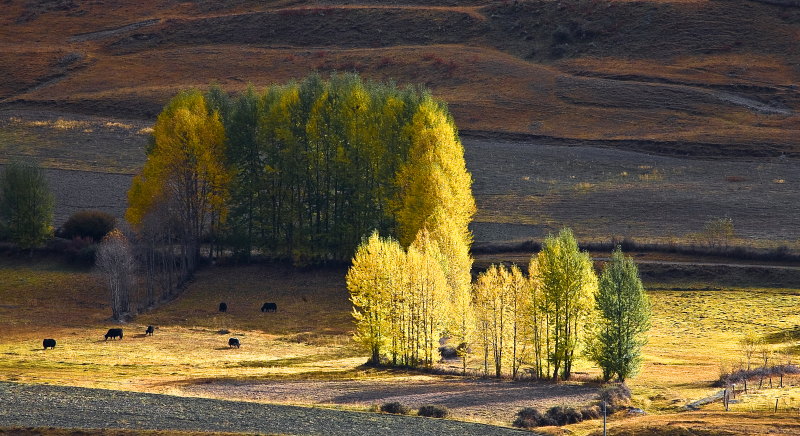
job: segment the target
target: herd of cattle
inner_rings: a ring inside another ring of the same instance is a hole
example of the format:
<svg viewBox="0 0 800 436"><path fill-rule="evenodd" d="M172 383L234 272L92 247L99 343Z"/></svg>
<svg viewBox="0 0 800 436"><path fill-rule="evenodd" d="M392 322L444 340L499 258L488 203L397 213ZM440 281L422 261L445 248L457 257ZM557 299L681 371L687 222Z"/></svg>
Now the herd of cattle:
<svg viewBox="0 0 800 436"><path fill-rule="evenodd" d="M118 338L121 340L123 337L123 328L110 328L104 336L106 341L109 339L113 340ZM261 308L261 312L277 312L277 304L273 302L265 302ZM56 340L51 338L47 338L43 340L43 347L45 350L49 348L53 350L56 346ZM238 338L231 337L228 341L229 348L235 347L238 348L241 346ZM158 328L149 324L145 331L145 336L153 336L154 330ZM226 302L221 302L218 307L219 312L227 312L228 307Z"/></svg>

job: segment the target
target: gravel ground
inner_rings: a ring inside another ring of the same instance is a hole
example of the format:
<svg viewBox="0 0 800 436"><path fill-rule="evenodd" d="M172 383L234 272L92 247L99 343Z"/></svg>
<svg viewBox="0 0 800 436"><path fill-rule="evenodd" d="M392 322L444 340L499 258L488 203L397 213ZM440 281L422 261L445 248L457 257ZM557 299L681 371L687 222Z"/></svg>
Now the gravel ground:
<svg viewBox="0 0 800 436"><path fill-rule="evenodd" d="M447 420L323 409L206 399L131 392L44 385L30 385L0 382L0 427L111 428L169 430L193 430L301 435L375 435L379 434L404 435L520 435L522 431L506 428Z"/></svg>

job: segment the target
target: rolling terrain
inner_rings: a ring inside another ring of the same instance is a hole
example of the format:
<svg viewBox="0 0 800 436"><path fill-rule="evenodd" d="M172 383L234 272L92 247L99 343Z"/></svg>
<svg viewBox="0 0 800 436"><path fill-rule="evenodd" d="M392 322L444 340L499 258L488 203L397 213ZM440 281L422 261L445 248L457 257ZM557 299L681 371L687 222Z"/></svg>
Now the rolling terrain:
<svg viewBox="0 0 800 436"><path fill-rule="evenodd" d="M795 48L800 38L800 8L752 1L660 1L580 0L569 2L540 1L289 1L144 1L134 5L106 1L78 2L70 0L7 1L0 22L0 109L58 110L96 115L152 120L166 100L179 89L218 83L230 90L242 90L248 83L260 87L317 72L356 71L370 79L424 84L448 103L462 131L545 138L561 143L598 145L691 156L765 156L798 154L800 55Z"/></svg>
<svg viewBox="0 0 800 436"><path fill-rule="evenodd" d="M177 90L217 83L230 92L284 82L312 73L357 72L368 79L423 85L448 103L461 132L478 208L473 230L476 244L516 243L571 225L582 242L626 238L666 245L692 244L709 220L728 216L736 226L734 245L800 251L800 223L796 216L800 178L800 4L795 0L506 0L319 0L145 1L5 0L0 15L0 165L12 157L33 157L43 164L56 198L56 228L77 210L92 208L123 216L130 179L144 162L147 139L156 115ZM91 272L45 260L3 259L0 267L0 382L112 389L101 393L101 403L116 390L364 411L383 401L447 404L456 419L508 425L521 406L584 405L594 399L597 371L581 361L578 382L559 385L499 382L364 368L365 355L354 347L349 303L341 270L297 271L274 265L204 268L179 298L126 324L125 341L102 341L102 333L111 325L105 291ZM701 412L677 413L686 403L716 393L711 386L722 370L742 362L738 341L747 331L772 338L777 360L798 355L798 265L767 265L649 253L636 257L653 303L654 319L642 374L631 381L635 402L652 414L644 418L614 417L610 434L795 434L800 380L790 378L787 389L764 389L742 399L729 414L713 403ZM531 253L478 254L477 270L497 260L525 265ZM277 301L281 310L268 319L256 309L267 298ZM577 434L597 434L600 423L592 420L569 428ZM43 334L59 339L56 350L40 350ZM256 431L252 427L219 424L217 431ZM222 297L232 306L224 316L214 310ZM241 350L226 347L229 335L242 339ZM151 339L141 333L149 323L161 327ZM770 414L776 398L782 399L780 412ZM133 402L156 398L130 394Z"/></svg>

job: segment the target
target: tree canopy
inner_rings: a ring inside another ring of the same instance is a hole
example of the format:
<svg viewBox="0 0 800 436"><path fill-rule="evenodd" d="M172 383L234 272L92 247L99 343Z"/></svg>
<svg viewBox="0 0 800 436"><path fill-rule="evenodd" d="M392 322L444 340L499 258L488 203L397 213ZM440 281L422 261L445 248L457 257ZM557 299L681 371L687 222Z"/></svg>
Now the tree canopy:
<svg viewBox="0 0 800 436"><path fill-rule="evenodd" d="M42 244L53 231L52 226L54 207L54 198L49 189L44 173L39 166L32 162L13 160L5 166L0 176L0 223L11 240L24 249L30 249Z"/></svg>
<svg viewBox="0 0 800 436"><path fill-rule="evenodd" d="M456 238L470 244L471 238L467 226L476 209L471 192L471 179L463 160L463 149L447 107L424 90L364 81L354 74L335 74L326 80L314 74L299 82L272 86L260 93L251 88L235 97L214 86L205 95L196 91L182 92L171 101L160 114L154 132L154 146L148 151L148 161L129 192L128 220L137 225L158 205L167 204L190 229L194 239L212 230L223 237L228 246L246 257L255 249L270 257L291 259L300 264L349 259L362 239L373 230L396 238L407 248L426 224L446 216L459 230ZM457 261L462 269L466 258L462 252Z"/></svg>
<svg viewBox="0 0 800 436"><path fill-rule="evenodd" d="M141 226L147 214L164 205L169 212L170 218L179 223L179 227L185 234L185 239L193 245L198 244L203 233L216 217L224 217L226 210L227 186L230 176L224 161L225 145L225 133L218 111L210 113L203 94L197 91L181 92L172 99L158 117L154 127L154 144L148 152L148 157L143 169L134 179L128 195L129 206L125 217L135 226Z"/></svg>
<svg viewBox="0 0 800 436"><path fill-rule="evenodd" d="M606 264L600 277L596 301L596 305L600 315L591 345L588 350L589 357L602 368L604 381L616 375L620 382L637 373L641 360L641 350L646 342L644 334L650 327L650 304L640 279L637 266L631 258L624 255L618 246L612 254L611 261Z"/></svg>

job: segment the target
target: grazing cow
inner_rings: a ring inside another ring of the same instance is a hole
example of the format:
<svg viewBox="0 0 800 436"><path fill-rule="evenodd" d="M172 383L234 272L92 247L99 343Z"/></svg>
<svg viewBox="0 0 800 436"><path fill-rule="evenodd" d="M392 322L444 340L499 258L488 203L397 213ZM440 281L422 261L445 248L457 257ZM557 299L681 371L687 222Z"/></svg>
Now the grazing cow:
<svg viewBox="0 0 800 436"><path fill-rule="evenodd" d="M120 341L123 337L123 330L120 328L112 328L108 330L109 331L105 334L105 338L106 342L110 337L112 340L119 337Z"/></svg>
<svg viewBox="0 0 800 436"><path fill-rule="evenodd" d="M238 338L229 338L229 339L228 343L229 347L234 347L238 348L240 347L240 343Z"/></svg>
<svg viewBox="0 0 800 436"><path fill-rule="evenodd" d="M225 302L221 302L219 305L219 312L226 312L227 310L227 305Z"/></svg>
<svg viewBox="0 0 800 436"><path fill-rule="evenodd" d="M267 302L262 305L261 310L263 312L276 312L277 310L277 304L273 302Z"/></svg>
<svg viewBox="0 0 800 436"><path fill-rule="evenodd" d="M155 327L151 325L149 325L146 329L145 333L147 337L148 336L152 336L154 332Z"/></svg>
<svg viewBox="0 0 800 436"><path fill-rule="evenodd" d="M56 345L56 341L53 339L48 338L43 340L43 348L45 349L49 348L54 349Z"/></svg>

